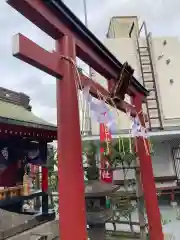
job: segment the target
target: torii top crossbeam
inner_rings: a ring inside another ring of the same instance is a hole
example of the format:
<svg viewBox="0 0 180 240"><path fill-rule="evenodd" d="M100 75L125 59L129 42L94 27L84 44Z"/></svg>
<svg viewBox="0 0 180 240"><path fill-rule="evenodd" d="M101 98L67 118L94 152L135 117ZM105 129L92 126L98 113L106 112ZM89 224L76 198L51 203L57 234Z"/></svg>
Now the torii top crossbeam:
<svg viewBox="0 0 180 240"><path fill-rule="evenodd" d="M56 0L33 1L27 0L20 1L8 0L7 2L32 22L55 40L64 35L69 35L75 40L76 52L76 56L88 64L108 80L113 80L116 82L123 66L114 56L84 25L66 6L62 1ZM57 71L57 65L59 65L59 56L49 52L42 48L36 45L30 40L19 34L19 45L19 49L15 48L14 55L17 57L35 66L37 66L41 69L54 76L61 78L62 74L60 70ZM128 88L128 94L133 95L140 92L143 96L147 96L148 92L133 76L132 81ZM125 112L127 109L131 109L132 115L134 115L134 108L123 101L117 103L117 108ZM110 94L98 84L91 81L91 85L95 86L98 89L106 96ZM82 76L82 84L89 79ZM90 92L95 96L97 96L92 87ZM32 52L38 52L38 59ZM51 62L51 66L47 65Z"/></svg>
<svg viewBox="0 0 180 240"><path fill-rule="evenodd" d="M40 69L57 78L57 117L58 139L58 174L59 178L58 187L59 191L60 235L60 239L65 240L70 240L74 239L83 240L87 240L84 195L84 179L82 162L81 139L80 132L78 103L76 86L75 82L77 77L75 73L74 68L68 59L75 61L77 56L78 57L107 79L109 83L109 92L101 86L85 76L81 75L82 85L86 85L87 81L91 88L90 92L97 98L97 90L107 97L112 94L111 90L118 84L115 103L117 108L125 112L130 111L131 115L135 116L137 112L142 112L142 101L148 93L132 76L133 70L127 65L122 65L108 50L78 19L60 0L7 0L8 3L56 41L56 52L50 52L47 51L20 34L16 36L15 43L14 56ZM138 154L143 187L149 226L150 236L152 240L163 240L161 221L158 205L150 155L146 155L144 147L144 139L140 138L137 141ZM123 96L127 93L132 97L134 106L125 102ZM123 69L123 85L119 84L119 79Z"/></svg>

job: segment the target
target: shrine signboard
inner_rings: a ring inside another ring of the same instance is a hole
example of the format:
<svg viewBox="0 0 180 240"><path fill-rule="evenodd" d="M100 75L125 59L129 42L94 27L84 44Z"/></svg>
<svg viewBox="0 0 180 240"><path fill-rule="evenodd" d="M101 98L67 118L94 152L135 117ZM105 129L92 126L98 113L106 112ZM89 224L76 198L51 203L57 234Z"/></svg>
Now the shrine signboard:
<svg viewBox="0 0 180 240"><path fill-rule="evenodd" d="M100 141L101 145L103 142L103 146L100 146L100 164L101 168L100 173L100 177L102 181L108 183L112 183L113 179L113 172L108 170L110 167L110 162L109 164L108 160L105 155L106 155L107 152L109 155L111 150L110 147L112 139L111 134L109 130L107 125L101 123L100 126Z"/></svg>

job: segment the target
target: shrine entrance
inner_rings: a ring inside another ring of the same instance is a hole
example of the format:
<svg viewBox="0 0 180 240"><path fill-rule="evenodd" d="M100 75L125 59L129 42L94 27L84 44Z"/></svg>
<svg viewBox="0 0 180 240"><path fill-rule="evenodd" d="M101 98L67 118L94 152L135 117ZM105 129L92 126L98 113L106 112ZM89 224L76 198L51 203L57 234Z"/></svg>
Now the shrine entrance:
<svg viewBox="0 0 180 240"><path fill-rule="evenodd" d="M133 77L133 70L127 63L122 65L108 50L81 22L67 7L62 1L56 0L37 1L27 0L9 0L6 2L27 18L56 41L56 52L50 52L47 51L21 34L16 35L14 41L15 45L13 55L18 58L47 73L57 78L57 117L58 139L58 155L59 197L59 213L60 239L65 240L70 240L74 239L83 240L87 239L85 204L84 193L84 181L82 161L81 140L79 118L79 112L77 94L77 87L81 90L88 85L92 96L98 98L98 93L104 96L111 106L113 98L116 108L124 112L128 111L134 118L139 112L139 117L142 125L145 125L142 110L142 102L145 100L148 93L144 87ZM148 219L150 240L163 240L160 212L159 212L150 154L146 153L144 141L148 147L148 141L140 137L137 140L138 154L146 208ZM101 86L81 73L77 71L76 57L78 57L107 79L109 87L109 92ZM132 105L124 101L125 94L128 94L132 100Z"/></svg>

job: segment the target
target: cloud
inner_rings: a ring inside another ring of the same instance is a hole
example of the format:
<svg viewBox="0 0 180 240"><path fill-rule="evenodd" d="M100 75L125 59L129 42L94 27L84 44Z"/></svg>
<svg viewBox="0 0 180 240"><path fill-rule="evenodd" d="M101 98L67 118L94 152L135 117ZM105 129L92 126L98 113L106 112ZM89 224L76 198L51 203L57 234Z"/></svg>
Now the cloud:
<svg viewBox="0 0 180 240"><path fill-rule="evenodd" d="M18 32L20 32L41 46L49 50L54 49L54 41L8 5L5 0L0 0L0 18L1 30L0 53L0 66L1 86L9 88L18 91L24 92L30 96L32 100L33 108L36 114L50 121L55 122L56 120L56 80L44 73L12 57L12 36ZM108 24L111 17L115 15L135 15L139 16L141 20L146 20L150 31L152 31L154 35L180 35L179 22L180 24L180 16L179 12L180 6L180 0L175 0L171 1L167 0L156 0L155 2L151 0L103 0L86 0L87 4L89 27L100 39L103 39L107 31ZM83 4L83 0L63 0L69 6L82 21L84 21Z"/></svg>
<svg viewBox="0 0 180 240"><path fill-rule="evenodd" d="M1 30L3 34L1 34L0 48L0 64L1 86L20 92L24 92L30 96L32 100L33 110L40 116L48 120L50 116L50 110L52 107L53 111L52 117L57 118L54 114L54 109L56 105L56 84L55 86L56 80L50 76L31 66L17 59L12 56L12 36L19 32L23 34L38 44L46 49L51 51L54 47L54 41L39 29L27 20L17 12L13 9L4 1L0 1L0 8L1 14L0 16ZM40 106L43 108L40 111ZM48 112L46 108L49 108ZM50 119L54 122L55 120Z"/></svg>
<svg viewBox="0 0 180 240"><path fill-rule="evenodd" d="M93 32L94 32L102 39L106 33L110 18L113 16L127 16L129 15L134 16L138 16L141 21L146 21L150 32L151 30L154 35L180 35L180 31L178 27L180 20L179 10L180 8L180 1L178 0L168 1L170 0L156 0L155 3L151 0L120 0L122 1L116 0L111 1L107 0L104 0L101 8L96 7L96 0L91 0L91 3L94 2L93 10L89 9L89 25Z"/></svg>

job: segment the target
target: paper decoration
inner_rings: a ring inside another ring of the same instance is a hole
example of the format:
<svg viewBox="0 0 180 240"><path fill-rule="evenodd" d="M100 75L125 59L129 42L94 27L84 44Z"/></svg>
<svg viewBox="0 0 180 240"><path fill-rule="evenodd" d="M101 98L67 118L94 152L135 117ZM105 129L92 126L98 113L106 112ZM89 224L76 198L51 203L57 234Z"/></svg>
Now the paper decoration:
<svg viewBox="0 0 180 240"><path fill-rule="evenodd" d="M167 224L163 226L164 239L167 240L178 240L180 235L179 221L173 219L172 221Z"/></svg>
<svg viewBox="0 0 180 240"><path fill-rule="evenodd" d="M89 86L85 86L82 92L83 92L84 99L89 103L92 117L99 123L102 123L107 125L111 132L115 133L118 129L117 123L117 118L115 115L109 108L104 101L95 99L91 96L89 92L90 88ZM148 136L147 129L141 125L140 121L138 116L134 117L131 117L130 112L126 112L127 116L131 119L132 123L130 127L132 137L139 137L148 138Z"/></svg>
<svg viewBox="0 0 180 240"><path fill-rule="evenodd" d="M141 137L148 138L148 134L146 128L141 125L140 121L138 116L134 117L136 118L132 118L133 124L132 122L131 131L132 137Z"/></svg>
<svg viewBox="0 0 180 240"><path fill-rule="evenodd" d="M146 128L141 125L140 121L138 116L134 117L131 117L131 116L130 112L128 112L126 113L129 118L131 119L132 123L130 127L130 130L132 137L142 137L147 139L148 137L148 133Z"/></svg>
<svg viewBox="0 0 180 240"><path fill-rule="evenodd" d="M92 97L89 92L90 90L90 86L85 86L82 91L83 96L85 101L88 101L86 102L91 103L92 99Z"/></svg>
<svg viewBox="0 0 180 240"><path fill-rule="evenodd" d="M89 92L90 88L89 86L85 86L82 92L83 92L84 100L88 102L90 106L91 114L92 117L99 123L103 123L108 125L109 127L115 120L109 108L104 101L96 99L93 99Z"/></svg>

